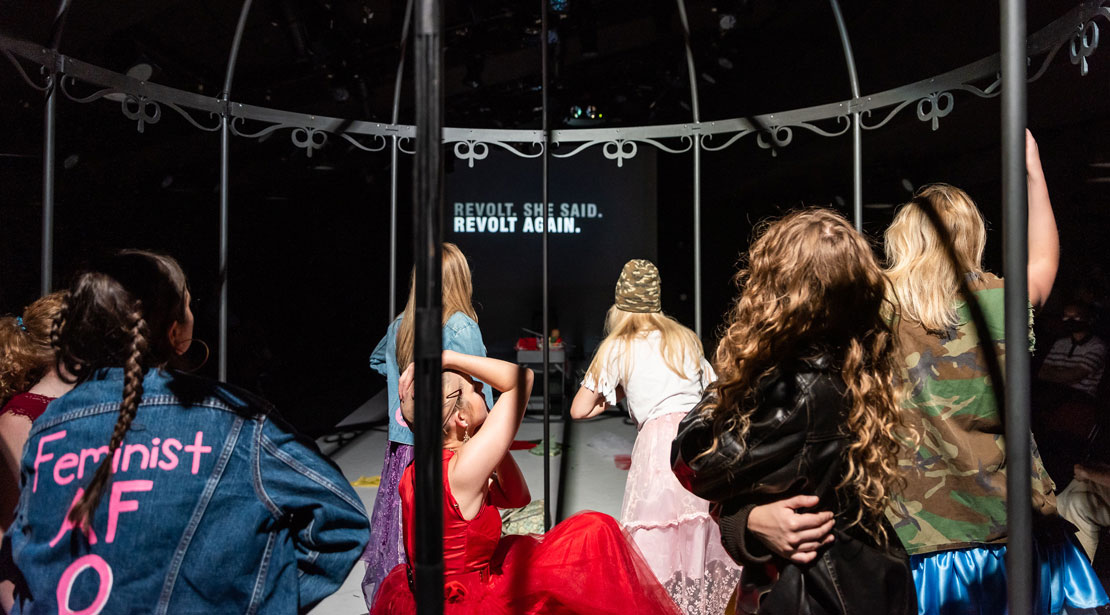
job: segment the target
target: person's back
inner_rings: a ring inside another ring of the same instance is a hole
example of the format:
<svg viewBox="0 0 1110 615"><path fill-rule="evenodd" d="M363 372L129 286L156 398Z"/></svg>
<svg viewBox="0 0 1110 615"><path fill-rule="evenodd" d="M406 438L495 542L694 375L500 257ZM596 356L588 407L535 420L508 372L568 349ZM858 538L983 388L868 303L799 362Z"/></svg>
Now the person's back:
<svg viewBox="0 0 1110 615"><path fill-rule="evenodd" d="M901 427L896 393L893 335L880 313L886 282L866 240L838 213L813 208L792 213L764 227L749 247L746 267L735 275L741 290L729 314L715 358L717 378L700 404L683 419L671 450L672 471L686 489L715 503L723 544L733 558L744 565L736 613L911 613L915 610L910 571L904 555L892 541L893 533L883 516L898 477L896 471L897 434ZM816 506L836 538L814 535L812 555L798 560L763 539L752 523L757 508L782 499L808 498L810 503L794 506L791 514ZM866 585L848 580L868 578Z"/></svg>
<svg viewBox="0 0 1110 615"><path fill-rule="evenodd" d="M739 607L747 612L825 612L850 612L854 609L874 609L892 613L913 613L914 594L904 553L895 543L884 544L851 520L859 518L861 501L840 490L847 472L848 450L854 439L844 428L851 410L848 390L831 355L820 353L798 360L783 361L774 376L761 383L746 440L738 440L729 432L720 435L712 454L702 454L714 445L714 429L697 408L682 421L672 454L676 475L685 486L704 498L720 503L719 518L725 546L734 559L745 564ZM756 504L803 494L818 496L817 509L834 513L834 539L812 564L800 565L777 558L758 541L747 539L747 512ZM846 581L855 578L869 578L867 585ZM776 576L768 577L765 567L775 566ZM886 526L887 539L894 540L893 530Z"/></svg>
<svg viewBox="0 0 1110 615"><path fill-rule="evenodd" d="M33 426L21 463L22 496L4 549L14 559L14 569L4 568L4 577L15 582L15 613L209 613L300 612L339 587L368 537L366 512L340 472L278 422L265 402L224 385L171 371L165 366L188 349L194 332L185 274L171 257L126 250L76 277L51 331L60 369L79 385L47 410Z"/></svg>
<svg viewBox="0 0 1110 615"><path fill-rule="evenodd" d="M20 613L73 612L95 605L104 612L119 613L135 610L163 613L224 612L292 613L329 595L342 582L367 538L366 514L357 496L335 469L270 415L266 403L217 382L159 370L150 370L144 381L144 394L125 444L117 452L112 479L86 533L66 520L71 505L107 450L102 441L116 420L122 368L99 372L52 406L34 427L22 465L24 483L37 497L21 499L12 539L15 563L24 573L25 586L17 590L16 611Z"/></svg>

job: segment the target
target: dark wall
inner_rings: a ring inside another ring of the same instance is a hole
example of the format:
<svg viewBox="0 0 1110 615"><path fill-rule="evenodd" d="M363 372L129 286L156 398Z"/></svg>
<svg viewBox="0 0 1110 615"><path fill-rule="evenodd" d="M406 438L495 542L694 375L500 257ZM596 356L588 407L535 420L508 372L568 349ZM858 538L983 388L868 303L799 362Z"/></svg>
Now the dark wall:
<svg viewBox="0 0 1110 615"><path fill-rule="evenodd" d="M553 228L549 229L550 323L578 350L589 354L600 340L605 312L613 304L613 289L623 263L632 258L656 259L656 157L651 148L641 147L638 155L619 166L596 147L572 158L551 160L549 199ZM447 179L445 238L458 244L470 261L474 279L474 295L486 344L491 354L510 357L516 338L527 335L522 329L542 330L542 234L536 224L543 212L540 162L495 151L472 167L457 161ZM662 272L665 285L669 272Z"/></svg>

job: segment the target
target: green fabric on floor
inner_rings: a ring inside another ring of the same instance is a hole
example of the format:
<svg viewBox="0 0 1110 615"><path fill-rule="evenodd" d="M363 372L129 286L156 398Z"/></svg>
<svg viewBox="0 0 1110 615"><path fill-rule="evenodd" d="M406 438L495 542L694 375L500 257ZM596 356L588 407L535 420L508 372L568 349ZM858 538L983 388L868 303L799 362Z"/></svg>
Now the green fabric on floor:
<svg viewBox="0 0 1110 615"><path fill-rule="evenodd" d="M501 510L502 522L503 526L502 535L523 534L544 534L543 522L544 500L538 499L521 508Z"/></svg>

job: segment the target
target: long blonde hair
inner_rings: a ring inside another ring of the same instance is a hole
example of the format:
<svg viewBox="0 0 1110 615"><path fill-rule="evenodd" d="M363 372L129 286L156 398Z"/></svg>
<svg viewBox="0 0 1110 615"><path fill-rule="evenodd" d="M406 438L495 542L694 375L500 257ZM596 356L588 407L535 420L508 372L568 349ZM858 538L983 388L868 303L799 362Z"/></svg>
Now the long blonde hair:
<svg viewBox="0 0 1110 615"><path fill-rule="evenodd" d="M901 207L885 234L885 250L892 295L899 316L919 323L927 330L935 332L946 331L958 324L957 312L959 284L967 275L978 276L982 274L981 262L986 240L985 223L976 205L963 190L947 184L931 184L920 189L911 201Z"/></svg>
<svg viewBox="0 0 1110 615"><path fill-rule="evenodd" d="M472 284L470 268L467 259L460 249L454 243L444 242L442 253L442 324L446 324L450 317L457 312L461 312L477 323L477 315L472 303ZM415 308L415 270L410 276L410 286L408 298L397 333L396 348L397 365L403 370L413 359Z"/></svg>
<svg viewBox="0 0 1110 615"><path fill-rule="evenodd" d="M707 453L717 450L721 433L734 432L742 442L749 431L761 383L777 374L781 363L817 352L830 354L844 381L850 406L842 432L851 436L846 455L847 468L837 489L849 488L861 505L854 521L879 541L887 540L882 520L890 497L899 486L897 431L902 427L896 388L895 336L881 313L887 281L866 240L840 215L827 209L808 209L792 213L764 227L750 246L747 265L734 276L741 293L730 311L714 360L718 378L711 387L717 398L703 406L703 413L713 424L714 442Z"/></svg>
<svg viewBox="0 0 1110 615"><path fill-rule="evenodd" d="M683 379L694 376L686 373L686 366L692 361L698 366L704 353L701 341L693 331L661 312L637 313L621 310L615 305L608 310L605 323L605 337L598 349L587 371L587 377L598 383L604 366L603 361L615 352L618 357L618 372L621 378L627 378L632 369L631 343L635 338L644 336L654 330L661 333L660 353L667 368Z"/></svg>

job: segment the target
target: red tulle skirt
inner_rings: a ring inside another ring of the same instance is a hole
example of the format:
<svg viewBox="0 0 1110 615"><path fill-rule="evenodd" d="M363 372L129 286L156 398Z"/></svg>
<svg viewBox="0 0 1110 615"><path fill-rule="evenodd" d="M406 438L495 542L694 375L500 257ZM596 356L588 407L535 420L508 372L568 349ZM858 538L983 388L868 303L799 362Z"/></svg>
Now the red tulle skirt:
<svg viewBox="0 0 1110 615"><path fill-rule="evenodd" d="M505 535L500 541L490 564L491 573L487 582L474 575L445 578L445 615L481 614L486 615L592 614L681 615L680 611L657 580L632 541L616 521L607 515L586 511L567 519L542 536ZM370 615L410 615L416 612L415 600L408 583L406 566L402 564L393 569L383 581Z"/></svg>

